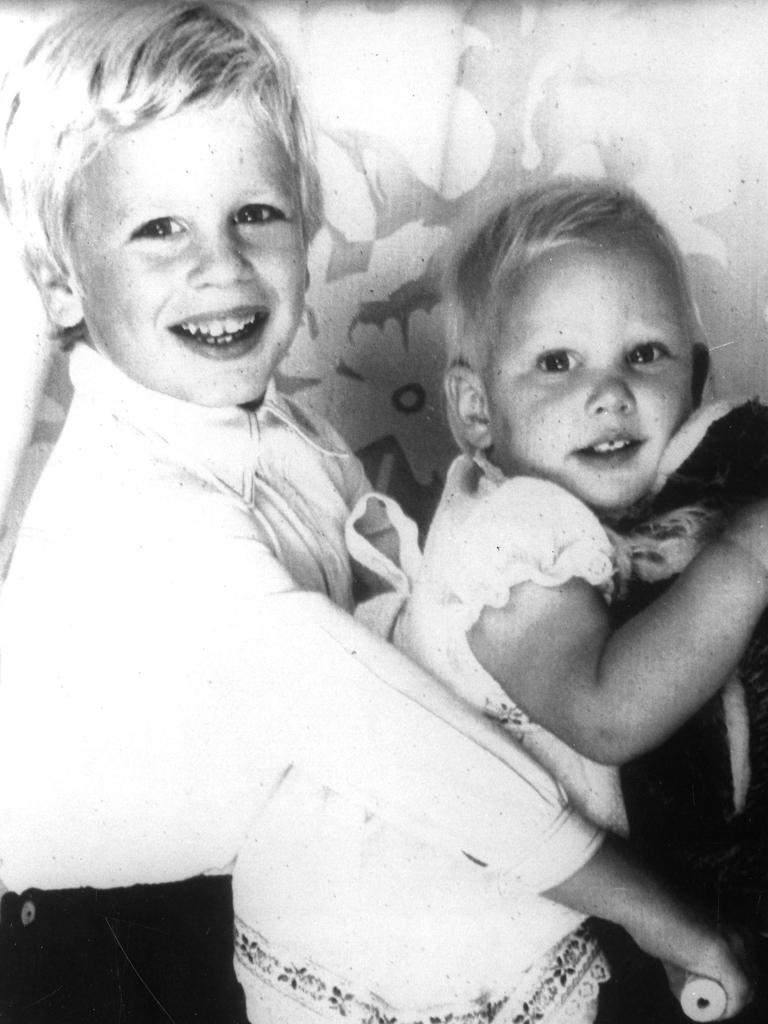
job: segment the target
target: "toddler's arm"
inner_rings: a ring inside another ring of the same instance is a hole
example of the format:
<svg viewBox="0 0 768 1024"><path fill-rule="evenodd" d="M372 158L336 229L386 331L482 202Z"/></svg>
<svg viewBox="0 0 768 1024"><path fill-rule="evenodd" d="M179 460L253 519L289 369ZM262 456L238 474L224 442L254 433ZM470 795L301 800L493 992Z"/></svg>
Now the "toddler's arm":
<svg viewBox="0 0 768 1024"><path fill-rule="evenodd" d="M706 547L662 596L612 634L604 601L585 581L575 579L556 589L525 583L511 589L509 601L502 609L485 608L467 637L477 659L531 717L585 755L607 763L622 763L661 743L720 688L737 665L768 600L768 501L741 511L721 537Z"/></svg>
<svg viewBox="0 0 768 1024"><path fill-rule="evenodd" d="M547 892L548 896L577 910L620 924L646 952L687 972L717 981L728 997L724 1016L731 1017L745 1007L752 995L744 950L738 936L717 930L703 915L680 901L633 857L618 839L609 838L586 864L568 879Z"/></svg>

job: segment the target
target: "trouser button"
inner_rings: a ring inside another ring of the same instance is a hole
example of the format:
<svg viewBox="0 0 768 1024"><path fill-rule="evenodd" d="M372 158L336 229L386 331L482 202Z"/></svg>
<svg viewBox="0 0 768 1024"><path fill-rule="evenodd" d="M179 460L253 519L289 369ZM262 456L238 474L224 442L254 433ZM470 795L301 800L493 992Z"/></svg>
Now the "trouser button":
<svg viewBox="0 0 768 1024"><path fill-rule="evenodd" d="M36 915L36 907L34 901L30 899L26 899L21 906L20 917L22 925L26 927L34 922Z"/></svg>

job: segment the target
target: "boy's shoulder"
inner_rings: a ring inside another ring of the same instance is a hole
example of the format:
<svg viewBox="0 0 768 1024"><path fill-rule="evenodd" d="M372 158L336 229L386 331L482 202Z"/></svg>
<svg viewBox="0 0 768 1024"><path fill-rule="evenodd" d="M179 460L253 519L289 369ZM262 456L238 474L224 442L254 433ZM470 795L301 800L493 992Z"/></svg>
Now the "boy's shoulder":
<svg viewBox="0 0 768 1024"><path fill-rule="evenodd" d="M264 403L262 422L268 426L268 431L263 434L259 457L260 464L269 477L275 474L299 490L320 500L323 494L328 495L328 488L341 499L350 510L363 493L370 489L362 464L341 436L321 415L270 387Z"/></svg>
<svg viewBox="0 0 768 1024"><path fill-rule="evenodd" d="M291 397L284 394L271 385L264 402L264 412L275 422L285 428L294 436L298 438L322 455L340 459L353 458L353 453L341 436L323 416Z"/></svg>
<svg viewBox="0 0 768 1024"><path fill-rule="evenodd" d="M47 534L57 536L67 532L73 537L89 539L91 543L119 535L126 544L132 538L148 542L152 537L163 538L208 530L214 523L225 533L243 535L251 526L246 504L201 464L178 457L178 452L159 436L103 409L99 404L74 402L57 442L44 469L25 518L27 523L38 526Z"/></svg>

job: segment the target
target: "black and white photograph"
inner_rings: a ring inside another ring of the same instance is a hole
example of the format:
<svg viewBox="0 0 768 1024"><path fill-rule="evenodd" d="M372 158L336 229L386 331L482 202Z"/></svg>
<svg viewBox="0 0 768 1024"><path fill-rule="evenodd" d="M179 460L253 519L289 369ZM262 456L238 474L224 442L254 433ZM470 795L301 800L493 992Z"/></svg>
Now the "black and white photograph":
<svg viewBox="0 0 768 1024"><path fill-rule="evenodd" d="M768 1018L768 4L745 0L0 0L0 284L5 322L0 350L0 1024L763 1024Z"/></svg>

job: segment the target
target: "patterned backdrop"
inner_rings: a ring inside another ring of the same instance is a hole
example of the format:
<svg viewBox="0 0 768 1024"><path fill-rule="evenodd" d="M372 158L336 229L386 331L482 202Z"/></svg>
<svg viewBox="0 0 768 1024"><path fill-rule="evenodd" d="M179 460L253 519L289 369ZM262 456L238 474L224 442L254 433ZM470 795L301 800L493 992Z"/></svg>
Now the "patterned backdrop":
<svg viewBox="0 0 768 1024"><path fill-rule="evenodd" d="M496 196L565 172L615 176L634 185L671 225L688 259L697 302L713 353L715 390L722 396L768 395L766 311L768 304L768 6L758 1L519 2L495 0L355 3L338 0L287 0L255 6L293 54L316 123L327 220L313 246L307 313L297 343L279 372L283 388L330 418L363 455L374 483L395 493L422 522L427 518L453 449L443 421L440 393L441 335L436 276L439 252L457 228ZM7 251L2 262L6 319L0 359L0 504L5 510L3 559L8 555L19 514L66 412L68 389L63 361L36 335L37 307ZM0 6L0 60L18 51L62 4L6 2Z"/></svg>

